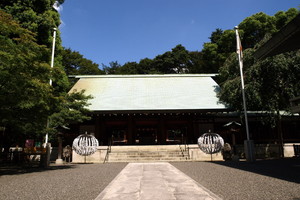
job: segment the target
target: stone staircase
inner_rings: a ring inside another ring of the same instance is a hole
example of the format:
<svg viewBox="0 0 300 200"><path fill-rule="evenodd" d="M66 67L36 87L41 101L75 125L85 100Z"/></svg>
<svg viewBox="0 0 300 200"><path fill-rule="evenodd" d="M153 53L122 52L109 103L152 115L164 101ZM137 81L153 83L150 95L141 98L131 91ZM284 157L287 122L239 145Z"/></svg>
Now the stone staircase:
<svg viewBox="0 0 300 200"><path fill-rule="evenodd" d="M150 145L148 146L112 146L111 148L111 152L109 152L107 162L160 162L185 161L189 160L188 150L185 150L183 145Z"/></svg>

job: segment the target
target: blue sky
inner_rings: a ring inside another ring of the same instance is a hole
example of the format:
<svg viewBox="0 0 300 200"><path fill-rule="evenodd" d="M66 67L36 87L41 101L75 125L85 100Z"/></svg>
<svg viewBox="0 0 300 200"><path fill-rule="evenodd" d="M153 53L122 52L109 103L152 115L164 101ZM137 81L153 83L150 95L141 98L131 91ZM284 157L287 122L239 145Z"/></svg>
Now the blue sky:
<svg viewBox="0 0 300 200"><path fill-rule="evenodd" d="M203 44L209 41L210 34L217 28L225 29L232 29L241 22L245 18L259 12L263 12L269 15L273 15L279 11L286 11L291 7L299 8L300 4L298 0L66 0L60 9L62 24L60 28L63 46L79 52L86 58L91 60L101 66L102 63L106 65L113 61L117 61L121 64L134 61L138 62L144 58L153 58L158 55L170 50L180 43L190 51L201 51Z"/></svg>

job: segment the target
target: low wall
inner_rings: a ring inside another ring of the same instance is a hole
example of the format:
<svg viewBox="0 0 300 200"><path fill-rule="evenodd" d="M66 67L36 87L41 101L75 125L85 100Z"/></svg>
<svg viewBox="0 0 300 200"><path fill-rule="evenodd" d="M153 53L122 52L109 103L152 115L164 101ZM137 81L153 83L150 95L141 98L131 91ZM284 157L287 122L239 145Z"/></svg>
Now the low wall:
<svg viewBox="0 0 300 200"><path fill-rule="evenodd" d="M278 144L255 144L255 157L258 159L273 158L277 158L281 157L281 146ZM300 145L300 143L285 143L283 147L284 155L284 157L288 158L289 157L293 157L295 156L294 147L293 145ZM245 158L244 149L244 145L236 145L235 147L236 155L237 155L241 158Z"/></svg>
<svg viewBox="0 0 300 200"><path fill-rule="evenodd" d="M198 145L188 145L189 149L189 154L191 162L192 161L223 161L223 157L221 153L212 154L212 155L204 153L204 152L199 149Z"/></svg>
<svg viewBox="0 0 300 200"><path fill-rule="evenodd" d="M97 146L97 151L93 154L89 156L84 156L78 155L74 150L72 156L72 163L103 163L107 153L107 146ZM223 157L222 152L210 155L205 153L200 150L197 144L188 144L188 148L190 160L188 161L224 161ZM280 145L276 144L255 144L256 159L275 158L280 158ZM293 144L300 145L300 143L285 143L284 146L284 157L294 157L294 149ZM245 159L244 149L244 145L235 145L235 153L237 156L233 159L240 159L238 158ZM54 150L53 154L55 152L55 148Z"/></svg>
<svg viewBox="0 0 300 200"><path fill-rule="evenodd" d="M294 145L300 145L300 143L285 143L284 146L284 157L294 157L295 155L294 149Z"/></svg>
<svg viewBox="0 0 300 200"><path fill-rule="evenodd" d="M78 154L73 150L72 157L72 162L75 163L103 163L107 153L107 146L98 146L97 149L97 151L93 154L89 156L82 156Z"/></svg>

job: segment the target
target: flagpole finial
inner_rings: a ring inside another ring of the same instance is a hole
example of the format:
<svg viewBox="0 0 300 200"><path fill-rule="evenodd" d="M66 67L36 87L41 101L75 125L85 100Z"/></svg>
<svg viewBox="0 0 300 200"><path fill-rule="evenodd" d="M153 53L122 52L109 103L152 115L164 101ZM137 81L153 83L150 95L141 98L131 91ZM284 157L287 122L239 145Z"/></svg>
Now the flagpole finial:
<svg viewBox="0 0 300 200"><path fill-rule="evenodd" d="M238 26L235 26L234 29L238 29Z"/></svg>

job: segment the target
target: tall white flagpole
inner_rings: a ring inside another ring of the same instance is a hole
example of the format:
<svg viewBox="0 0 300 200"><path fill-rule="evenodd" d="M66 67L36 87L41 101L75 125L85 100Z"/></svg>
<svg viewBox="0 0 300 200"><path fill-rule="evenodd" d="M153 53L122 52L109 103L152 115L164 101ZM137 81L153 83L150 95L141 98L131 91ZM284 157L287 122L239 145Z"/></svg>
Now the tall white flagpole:
<svg viewBox="0 0 300 200"><path fill-rule="evenodd" d="M53 40L52 49L51 64L51 70L54 66L54 57L55 47L56 37L56 33L57 29L55 28L53 28L54 32L53 33ZM52 86L52 80L50 77L50 86Z"/></svg>
<svg viewBox="0 0 300 200"><path fill-rule="evenodd" d="M247 140L250 140L249 132L248 121L247 112L246 103L245 90L243 74L243 60L242 49L241 42L238 31L238 27L236 26L235 28L237 44L237 51L239 63L240 68L241 84L242 90L243 104L245 119L246 130L247 136Z"/></svg>
<svg viewBox="0 0 300 200"><path fill-rule="evenodd" d="M53 28L54 32L53 33L53 39L52 48L51 63L51 70L54 66L54 57L55 47L56 37L56 33L57 29L55 28ZM45 139L45 143L47 146L48 140L48 133L46 133ZM50 123L48 118L47 123L47 128L49 128L49 125ZM51 87L52 85L52 80L50 76L50 81L49 83Z"/></svg>
<svg viewBox="0 0 300 200"><path fill-rule="evenodd" d="M243 58L241 41L239 35L238 30L238 26L236 26L235 29L237 45L237 51L240 69L241 83L242 90L243 104L245 120L246 131L247 137L247 141L245 141L245 149L246 157L247 161L252 162L255 160L254 155L254 146L253 141L250 141L250 136L249 131L248 120L246 104L245 90L243 74Z"/></svg>

